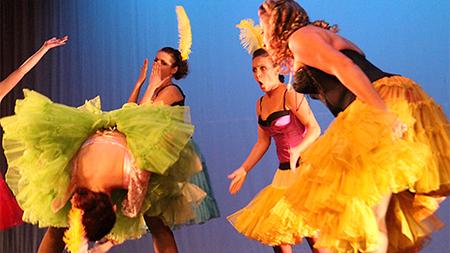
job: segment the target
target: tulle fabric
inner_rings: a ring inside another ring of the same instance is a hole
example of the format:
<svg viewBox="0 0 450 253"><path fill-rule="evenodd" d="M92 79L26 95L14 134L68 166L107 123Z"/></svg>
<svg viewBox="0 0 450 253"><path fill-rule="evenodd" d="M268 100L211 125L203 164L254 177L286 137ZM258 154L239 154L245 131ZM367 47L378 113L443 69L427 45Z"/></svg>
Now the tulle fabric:
<svg viewBox="0 0 450 253"><path fill-rule="evenodd" d="M293 182L297 180L300 173L289 170L277 170L275 175L271 184L263 189L258 194L246 207L227 217L227 218L237 231L249 238L270 246L285 245L293 245L301 242L303 236L307 236L311 237L315 235L316 231L306 225L302 217L293 212L289 209L279 208L274 208L282 197L286 189L291 186Z"/></svg>
<svg viewBox="0 0 450 253"><path fill-rule="evenodd" d="M194 141L190 141L193 147L195 152L201 160L201 164L202 170L198 173L192 176L189 182L197 186L205 192L206 194L205 198L197 205L194 207L195 217L185 224L187 225L196 224L202 224L212 219L220 217L220 211L211 186L208 169L206 163L206 161L200 150L199 146ZM173 228L180 228L178 226Z"/></svg>
<svg viewBox="0 0 450 253"><path fill-rule="evenodd" d="M201 171L201 161L190 142L194 129L189 120L189 112L187 107L175 107L147 104L143 105L125 104L122 108L109 112L101 112L99 99L88 101L80 109L55 103L46 97L34 91L24 90L25 98L16 102L15 115L0 120L4 130L3 145L9 166L6 179L24 213L23 220L44 227L66 227L70 202L54 214L51 209L51 204L54 199L64 196L69 185L71 172L71 160L86 139L98 130L115 128L126 136L128 145L138 168L152 172L147 194L139 214L134 218L127 217L117 211L117 221L108 238L118 241L138 238L146 232L143 216L146 212L153 216L160 216L168 226L181 225L195 218L194 207L198 205L205 196L205 192L195 185L189 182L192 176ZM127 191L117 190L112 193L112 201L119 207L125 197Z"/></svg>
<svg viewBox="0 0 450 253"><path fill-rule="evenodd" d="M391 242L390 249L419 248L432 232L440 228L439 221L432 213L438 208L439 198L448 194L449 125L447 119L440 108L411 80L403 77L396 76L379 79L374 85L388 105L390 113L380 111L356 99L344 112L339 114L326 131L302 156L301 176L285 193L272 210L274 214L279 210L288 210L303 217L309 226L320 231L315 247L332 249L337 252L371 251L378 246L378 226L372 208L384 197L392 193L392 206L388 213L388 230L393 227L389 235ZM401 139L393 134L392 127L398 118L409 127ZM429 198L418 198L405 196L412 193L426 194ZM286 233L292 233L298 229L292 226ZM279 217L274 223L281 223L284 217ZM418 215L428 209L426 217ZM410 241L405 244L405 237ZM407 209L414 205L415 209Z"/></svg>

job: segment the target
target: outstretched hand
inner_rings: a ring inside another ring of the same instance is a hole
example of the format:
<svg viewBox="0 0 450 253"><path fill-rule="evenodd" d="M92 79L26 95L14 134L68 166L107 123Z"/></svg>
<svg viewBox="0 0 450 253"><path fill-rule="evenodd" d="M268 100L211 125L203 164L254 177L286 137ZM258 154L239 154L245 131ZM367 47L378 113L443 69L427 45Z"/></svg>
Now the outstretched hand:
<svg viewBox="0 0 450 253"><path fill-rule="evenodd" d="M238 192L239 192L242 187L242 186L246 179L247 171L242 167L239 168L229 175L228 174L228 179L232 180L231 181L229 188L229 190L230 194L234 195Z"/></svg>
<svg viewBox="0 0 450 253"><path fill-rule="evenodd" d="M49 49L63 45L65 45L68 40L68 36L67 35L61 38L58 38L54 37L44 42L43 47Z"/></svg>

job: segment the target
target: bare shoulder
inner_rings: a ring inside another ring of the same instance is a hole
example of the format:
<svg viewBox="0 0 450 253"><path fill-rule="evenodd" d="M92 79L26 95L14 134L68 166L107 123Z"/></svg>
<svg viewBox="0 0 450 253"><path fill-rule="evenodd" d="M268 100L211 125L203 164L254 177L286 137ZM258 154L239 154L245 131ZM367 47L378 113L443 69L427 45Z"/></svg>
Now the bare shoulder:
<svg viewBox="0 0 450 253"><path fill-rule="evenodd" d="M304 98L304 94L299 93L297 92L293 89L287 89L286 96L286 101L288 105L291 109L294 108L296 108L296 102L300 101Z"/></svg>
<svg viewBox="0 0 450 253"><path fill-rule="evenodd" d="M327 34L327 30L311 25L308 25L297 30L289 37L288 42L289 48L294 51L301 52L304 50L309 51L308 48L317 44L317 43L321 43L326 42L330 40L329 34Z"/></svg>
<svg viewBox="0 0 450 253"><path fill-rule="evenodd" d="M158 97L172 97L178 99L182 99L183 97L183 96L180 90L174 85L171 85L164 88L159 92Z"/></svg>

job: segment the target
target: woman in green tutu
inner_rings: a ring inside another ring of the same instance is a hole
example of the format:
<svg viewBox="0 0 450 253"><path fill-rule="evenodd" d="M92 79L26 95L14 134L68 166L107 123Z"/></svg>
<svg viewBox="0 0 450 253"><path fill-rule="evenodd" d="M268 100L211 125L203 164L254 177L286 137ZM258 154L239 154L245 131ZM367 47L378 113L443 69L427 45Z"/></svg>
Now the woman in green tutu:
<svg viewBox="0 0 450 253"><path fill-rule="evenodd" d="M97 236L90 237L86 232L87 239L98 240L105 235L108 239L119 242L129 239L136 239L145 233L144 216L159 216L167 226L181 225L195 217L193 206L204 197L204 192L188 181L192 175L201 170L201 163L189 142L193 132L193 126L185 120L186 108L147 104L139 106L135 104L126 104L120 109L109 112L102 112L98 107L98 101L91 101L81 108L75 108L54 103L40 93L25 90L25 99L17 101L15 115L0 120L5 131L3 143L9 167L7 175L7 180L24 211L24 220L42 227L67 227L69 210L77 208L83 210L82 215L83 219L91 210L90 206L84 207L79 203L90 202L83 198L92 193L105 193L104 199L106 204L100 209L98 214L105 215L114 205L123 207L115 211L116 221L106 218L114 226L111 232L106 229ZM44 239L40 252L56 251L55 242L46 248L48 240ZM94 215L92 227L104 227L94 224L102 219ZM50 232L50 243L58 239ZM126 209L127 203L132 203L131 207ZM89 224L84 224L87 233ZM152 173L151 181L150 176L143 172ZM136 190L141 198L136 197ZM72 197L72 205L68 200Z"/></svg>
<svg viewBox="0 0 450 253"><path fill-rule="evenodd" d="M139 103L140 104L152 103L157 104L161 103L172 106L184 106L185 102L185 95L179 86L173 83L173 79L178 80L184 78L188 73L188 68L187 59L184 59L180 51L171 47L164 47L158 51L153 63L148 87ZM203 159L201 159L202 171L193 176L190 182L198 186L207 194L204 199L195 209L196 216L185 224L196 224L203 223L210 219L215 218L220 216L218 207L214 198L210 185L205 163ZM158 216L147 216L146 223L152 235L156 252L177 252L177 246L170 227L165 224ZM136 102L141 88L146 78L146 74L148 67L148 60L146 59L141 69L141 73L131 94L128 102ZM196 144L192 141L189 143L193 145L197 155L201 158L201 154Z"/></svg>

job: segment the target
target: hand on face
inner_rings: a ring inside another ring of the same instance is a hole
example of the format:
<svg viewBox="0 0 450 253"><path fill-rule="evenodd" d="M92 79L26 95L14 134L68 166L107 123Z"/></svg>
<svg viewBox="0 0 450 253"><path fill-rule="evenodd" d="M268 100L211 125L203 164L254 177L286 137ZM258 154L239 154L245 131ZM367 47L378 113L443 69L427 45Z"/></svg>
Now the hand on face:
<svg viewBox="0 0 450 253"><path fill-rule="evenodd" d="M177 69L177 68L173 67L173 60L171 55L165 52L161 51L159 51L153 62L152 71L150 79L150 85L154 85L158 86L164 83L172 78L175 73Z"/></svg>
<svg viewBox="0 0 450 253"><path fill-rule="evenodd" d="M153 63L152 68L150 79L150 84L153 85L158 85L161 81L162 80L161 73L161 68L160 63L156 61L156 62Z"/></svg>

